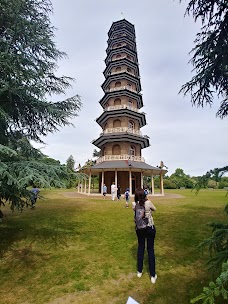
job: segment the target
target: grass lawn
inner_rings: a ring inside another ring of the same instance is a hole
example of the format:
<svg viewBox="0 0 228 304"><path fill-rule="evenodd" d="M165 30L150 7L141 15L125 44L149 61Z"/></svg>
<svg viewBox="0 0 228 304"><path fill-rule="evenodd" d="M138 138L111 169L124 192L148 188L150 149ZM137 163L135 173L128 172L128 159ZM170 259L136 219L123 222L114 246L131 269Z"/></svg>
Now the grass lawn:
<svg viewBox="0 0 228 304"><path fill-rule="evenodd" d="M146 260L142 279L136 278L136 261L137 241L134 229L133 212L131 208L124 208L124 201L112 202L110 198L104 200L100 197L74 197L71 190L56 190L40 191L45 196L45 200L38 200L36 210L26 209L21 213L15 212L11 214L7 205L2 211L7 215L0 224L0 284L1 288L0 303L9 304L30 304L35 303L62 304L66 303L89 304L99 303L106 304L125 304L129 295L141 304L182 304L189 303L190 299L199 294L211 278L205 266L208 255L206 251L203 256L196 246L205 238L210 235L210 229L206 224L213 221L225 221L224 207L228 200L224 191L201 190L197 197L191 190L170 190L165 192L180 194L184 197L179 198L171 197L157 197L152 200L157 208L154 218L157 231L155 246L158 279L155 285L151 285Z"/></svg>

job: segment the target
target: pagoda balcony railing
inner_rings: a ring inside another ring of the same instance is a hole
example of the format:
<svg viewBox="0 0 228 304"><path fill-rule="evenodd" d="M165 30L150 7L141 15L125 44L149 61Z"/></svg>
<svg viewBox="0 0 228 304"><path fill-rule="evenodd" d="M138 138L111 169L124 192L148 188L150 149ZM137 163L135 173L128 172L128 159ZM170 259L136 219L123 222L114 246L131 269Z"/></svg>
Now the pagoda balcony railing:
<svg viewBox="0 0 228 304"><path fill-rule="evenodd" d="M110 106L104 109L104 111L110 111L122 109L127 109L137 112L139 112L139 109L131 106L125 105L118 105L114 106Z"/></svg>
<svg viewBox="0 0 228 304"><path fill-rule="evenodd" d="M115 34L111 36L113 37L109 37L108 41L108 45L112 40L121 38L125 37L131 40L131 41L135 41L135 37L136 38L134 34L130 35L125 33L118 33L120 34Z"/></svg>
<svg viewBox="0 0 228 304"><path fill-rule="evenodd" d="M119 91L127 89L129 91L140 94L141 96L141 93L139 93L134 89L130 88L132 87L126 86L120 86L122 87L118 87L107 89L105 91L106 93L111 92Z"/></svg>
<svg viewBox="0 0 228 304"><path fill-rule="evenodd" d="M114 75L124 73L125 72L135 77L137 77L135 74L130 72L126 69L125 70L115 71L116 72L111 72L110 75Z"/></svg>
<svg viewBox="0 0 228 304"><path fill-rule="evenodd" d="M126 56L121 56L121 57L110 59L107 61L111 62L119 60L126 59L126 58L133 62L134 62L134 60L129 58Z"/></svg>
<svg viewBox="0 0 228 304"><path fill-rule="evenodd" d="M130 49L128 50L134 50L128 46L129 45L123 44L118 46L114 46L110 49L113 50L120 48L124 48L123 47Z"/></svg>
<svg viewBox="0 0 228 304"><path fill-rule="evenodd" d="M127 160L134 161L145 162L145 159L141 156L136 156L125 154L123 155L106 155L101 157L96 160L96 163L100 163L104 161L119 160Z"/></svg>
<svg viewBox="0 0 228 304"><path fill-rule="evenodd" d="M113 40L113 39L125 37L129 37L130 39L130 36L128 34L124 33L118 33L120 34L115 34L111 37L109 39ZM133 38L133 35L132 36Z"/></svg>
<svg viewBox="0 0 228 304"><path fill-rule="evenodd" d="M142 132L139 130L134 129L126 127L119 127L115 128L109 128L105 129L101 135L105 134L114 133L128 133L135 134L141 136L142 136Z"/></svg>

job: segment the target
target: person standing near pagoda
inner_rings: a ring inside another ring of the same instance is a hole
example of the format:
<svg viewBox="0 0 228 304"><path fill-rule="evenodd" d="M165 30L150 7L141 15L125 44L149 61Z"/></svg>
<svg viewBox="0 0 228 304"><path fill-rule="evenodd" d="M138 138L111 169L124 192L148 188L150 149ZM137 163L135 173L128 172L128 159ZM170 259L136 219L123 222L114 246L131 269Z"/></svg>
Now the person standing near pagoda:
<svg viewBox="0 0 228 304"><path fill-rule="evenodd" d="M40 191L34 184L31 190L30 189L31 199L31 208L33 209L35 208L35 204L37 200L38 196L38 195Z"/></svg>
<svg viewBox="0 0 228 304"><path fill-rule="evenodd" d="M143 266L145 246L147 248L148 256L149 270L151 278L151 283L154 285L157 279L157 275L155 269L155 260L154 243L156 234L156 230L152 214L152 211L156 211L156 207L154 206L152 202L147 199L144 192L144 189L140 188L136 190L134 202L132 202L132 208L134 212L135 216L136 230L136 234L138 239L137 262L137 278L141 278L143 271ZM147 218L147 227L143 229L137 227L137 223L136 212L140 207L143 211L145 220Z"/></svg>
<svg viewBox="0 0 228 304"><path fill-rule="evenodd" d="M103 188L103 195L104 199L105 199L107 192L107 187L104 183Z"/></svg>
<svg viewBox="0 0 228 304"><path fill-rule="evenodd" d="M111 195L113 202L115 200L117 187L116 186L114 182L113 182L111 186Z"/></svg>
<svg viewBox="0 0 228 304"><path fill-rule="evenodd" d="M118 202L120 200L121 196L121 189L119 184L118 183L117 190L117 196Z"/></svg>

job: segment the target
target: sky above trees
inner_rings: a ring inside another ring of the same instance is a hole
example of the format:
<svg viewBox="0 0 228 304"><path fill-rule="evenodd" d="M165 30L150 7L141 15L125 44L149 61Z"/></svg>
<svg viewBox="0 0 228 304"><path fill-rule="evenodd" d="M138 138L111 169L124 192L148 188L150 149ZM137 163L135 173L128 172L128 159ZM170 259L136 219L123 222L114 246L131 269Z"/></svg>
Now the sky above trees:
<svg viewBox="0 0 228 304"><path fill-rule="evenodd" d="M69 0L67 2L52 0L54 11L52 18L53 25L58 28L55 39L57 46L68 54L68 59L59 62L59 75L65 74L76 79L72 89L68 90L67 95L80 94L83 107L78 117L72 120L76 127L65 127L60 132L48 135L44 140L47 146L35 145L42 148L42 152L65 163L69 155L73 155L76 165L85 163L91 157L95 147L90 143L93 139L97 138L102 130L94 120L103 112L99 102L104 93L100 87L104 80L103 71L105 67L104 60L106 56L105 50L107 46L107 33L112 23L123 17L135 25L138 54L144 106L141 111L146 111L147 125L141 129L142 133L149 136L151 146L142 151L147 163L156 166L162 160L169 169L169 174L173 173L176 168L183 168L186 174L195 175L201 175L210 169L227 165L228 145L227 140L228 120L215 117L219 101L215 102L211 108L193 108L190 102L190 98L177 95L182 85L191 78L192 66L188 62L191 58L188 54L192 48L196 33L200 28L199 24L195 24L192 17L184 17L186 3L179 4L179 1L166 0L154 1L144 0L135 2L115 0L109 1L102 0L98 1L88 0L79 1Z"/></svg>

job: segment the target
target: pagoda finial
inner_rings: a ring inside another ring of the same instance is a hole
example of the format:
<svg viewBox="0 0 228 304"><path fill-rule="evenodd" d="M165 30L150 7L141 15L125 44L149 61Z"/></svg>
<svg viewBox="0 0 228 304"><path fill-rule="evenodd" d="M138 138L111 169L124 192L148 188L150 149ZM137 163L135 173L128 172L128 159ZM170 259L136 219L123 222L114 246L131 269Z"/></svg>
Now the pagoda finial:
<svg viewBox="0 0 228 304"><path fill-rule="evenodd" d="M123 12L121 12L121 19L125 19L124 16Z"/></svg>

